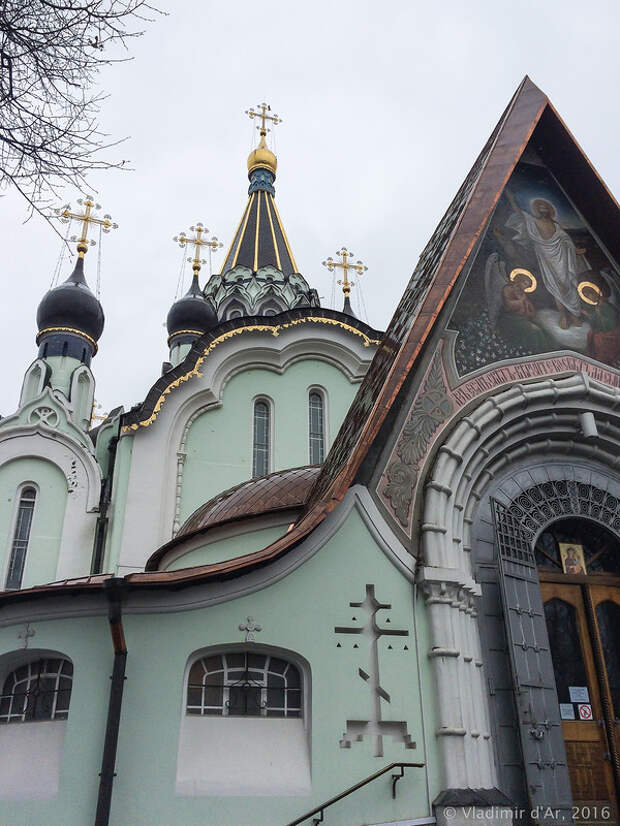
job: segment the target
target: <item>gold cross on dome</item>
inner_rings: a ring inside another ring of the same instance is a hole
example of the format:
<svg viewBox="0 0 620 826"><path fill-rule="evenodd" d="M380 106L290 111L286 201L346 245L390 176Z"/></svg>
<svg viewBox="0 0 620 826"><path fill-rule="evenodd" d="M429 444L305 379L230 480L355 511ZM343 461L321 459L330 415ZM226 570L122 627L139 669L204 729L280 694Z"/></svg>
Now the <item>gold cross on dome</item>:
<svg viewBox="0 0 620 826"><path fill-rule="evenodd" d="M190 231L196 234L192 237L187 235L183 232L173 238L182 248L188 245L194 245L194 257L189 256L187 260L191 263L194 274L197 275L201 268L201 264L205 263L205 260L200 257L202 247L206 247L212 250L216 250L224 246L215 235L210 240L202 236L208 235L209 231L202 223L198 222L195 226L190 226Z"/></svg>
<svg viewBox="0 0 620 826"><path fill-rule="evenodd" d="M329 257L321 263L331 272L338 268L343 270L343 279L336 282L343 287L342 288L345 297L349 296L351 291L351 287L355 285L355 282L349 280L348 275L349 270L352 270L360 275L364 273L368 268L359 260L352 262L353 253L349 251L343 246L336 255L341 256L341 261L336 261Z"/></svg>
<svg viewBox="0 0 620 826"><path fill-rule="evenodd" d="M86 196L86 199L78 199L77 203L84 208L84 212L80 214L71 212L69 203L55 211L60 219L65 222L75 219L82 222L81 237L71 236L70 240L77 243L77 249L80 258L83 258L88 250L89 245L94 246L96 242L88 237L90 224L101 226L103 231L107 233L112 229L118 228L118 224L111 222L111 215L105 215L101 219L92 214L92 210L101 210L101 205L95 202L93 196Z"/></svg>
<svg viewBox="0 0 620 826"><path fill-rule="evenodd" d="M270 114L272 108L268 105L263 103L256 107L262 111L256 111L252 108L244 112L252 119L257 118L261 118L261 125L256 127L260 131L261 136L265 136L267 132L266 121L270 121L275 125L281 123L282 119L274 113Z"/></svg>

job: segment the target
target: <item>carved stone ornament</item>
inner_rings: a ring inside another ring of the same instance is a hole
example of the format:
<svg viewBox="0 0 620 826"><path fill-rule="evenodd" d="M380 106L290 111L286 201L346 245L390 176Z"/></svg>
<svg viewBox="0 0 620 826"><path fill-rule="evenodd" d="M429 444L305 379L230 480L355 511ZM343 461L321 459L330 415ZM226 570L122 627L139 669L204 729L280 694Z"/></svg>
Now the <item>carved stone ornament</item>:
<svg viewBox="0 0 620 826"><path fill-rule="evenodd" d="M443 378L440 349L435 355L423 386L416 399L409 417L400 435L392 460L386 469L387 482L382 491L383 495L390 500L392 510L403 527L408 525L410 508L417 479L419 463L427 452L432 438L442 423L453 413L454 405Z"/></svg>
<svg viewBox="0 0 620 826"><path fill-rule="evenodd" d="M350 607L360 609L360 619L353 617L353 621L360 621L360 625L349 627L338 626L333 630L338 634L358 635L369 644L370 648L367 670L358 667L358 676L367 684L371 694L371 703L372 711L369 720L347 720L346 729L340 741L340 748L350 748L352 743L361 741L366 737L370 737L374 745L374 756L383 757L383 740L385 736L390 736L395 740L402 743L406 749L417 748L409 733L406 721L383 720L382 702L391 704L390 694L380 685L378 641L381 637L401 637L410 635L407 629L390 629L379 627L376 621L377 611L391 609L391 604L381 603L375 598L375 585L367 584L365 600L358 602L349 602Z"/></svg>
<svg viewBox="0 0 620 826"><path fill-rule="evenodd" d="M27 623L23 632L18 634L18 639L23 640L22 648L27 649L28 647L30 638L36 634L36 631L32 628L30 623Z"/></svg>
<svg viewBox="0 0 620 826"><path fill-rule="evenodd" d="M262 626L254 621L253 617L248 616L245 623L239 624L239 631L245 631L245 642L256 642L255 633L262 631Z"/></svg>
<svg viewBox="0 0 620 826"><path fill-rule="evenodd" d="M78 478L77 465L76 460L72 460L69 471L67 475L67 484L68 492L70 493L74 491L78 488Z"/></svg>
<svg viewBox="0 0 620 826"><path fill-rule="evenodd" d="M29 423L36 425L41 425L53 428L57 426L59 422L58 413L53 408L46 406L39 406L32 410L29 415Z"/></svg>

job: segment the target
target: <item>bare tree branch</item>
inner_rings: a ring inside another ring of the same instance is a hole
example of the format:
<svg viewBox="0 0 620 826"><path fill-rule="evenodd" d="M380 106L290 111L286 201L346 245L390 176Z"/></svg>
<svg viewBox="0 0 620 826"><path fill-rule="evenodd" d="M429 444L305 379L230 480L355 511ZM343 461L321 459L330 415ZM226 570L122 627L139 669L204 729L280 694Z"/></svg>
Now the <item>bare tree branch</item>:
<svg viewBox="0 0 620 826"><path fill-rule="evenodd" d="M99 128L98 116L104 96L92 90L101 67L131 58L117 55L119 47L127 51L129 41L144 34L138 27L151 21L153 14L162 12L144 0L0 0L0 189L14 185L29 204L29 215L36 212L46 217L45 209L60 188L68 184L83 189L86 175L93 171L114 168L126 168L126 161L109 159L105 152L123 141L109 141Z"/></svg>

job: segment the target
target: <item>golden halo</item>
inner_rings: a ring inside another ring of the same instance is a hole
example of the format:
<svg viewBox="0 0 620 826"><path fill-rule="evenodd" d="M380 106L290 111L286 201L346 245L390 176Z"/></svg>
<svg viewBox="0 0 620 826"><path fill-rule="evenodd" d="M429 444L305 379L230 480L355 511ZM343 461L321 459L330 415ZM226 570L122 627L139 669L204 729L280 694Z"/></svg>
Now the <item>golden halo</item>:
<svg viewBox="0 0 620 826"><path fill-rule="evenodd" d="M583 292L585 288L589 288L595 292L596 292L599 297L599 299L602 298L602 291L600 287L594 283L589 281L583 281L578 284L577 290L579 295L582 300L588 304L593 305L597 305L599 302L586 297Z"/></svg>
<svg viewBox="0 0 620 826"><path fill-rule="evenodd" d="M522 268L516 268L511 271L509 278L513 282L518 275L523 275L529 278L530 282L530 286L524 289L524 292L530 293L536 290L537 286L537 281L533 274L529 270Z"/></svg>

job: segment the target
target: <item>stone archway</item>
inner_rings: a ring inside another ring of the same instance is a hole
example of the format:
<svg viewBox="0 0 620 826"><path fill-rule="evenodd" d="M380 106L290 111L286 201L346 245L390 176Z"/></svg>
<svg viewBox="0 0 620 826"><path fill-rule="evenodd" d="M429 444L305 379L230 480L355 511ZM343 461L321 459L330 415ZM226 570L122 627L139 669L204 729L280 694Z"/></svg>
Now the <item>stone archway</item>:
<svg viewBox="0 0 620 826"><path fill-rule="evenodd" d="M514 385L480 401L455 423L424 470L425 488L418 487L422 517L420 542L422 563L418 576L428 607L431 637L430 656L436 676L438 713L437 733L442 762L444 789L490 789L498 786L497 761L492 736L487 676L483 661L478 616L482 589L475 575L472 547L479 542L495 543L490 506L492 488L508 507L516 499L532 534L569 505L600 507L607 514L606 485L573 473L565 490L547 475L536 479L524 468L536 465L546 469L551 456L567 465L604 469L619 479L620 415L620 390L598 383L580 373L567 377ZM553 481L553 494L547 510L535 497L545 489L536 487ZM584 433L583 410L593 413L595 428ZM589 481L597 490L584 496L579 485ZM530 492L519 505L518 496Z"/></svg>

